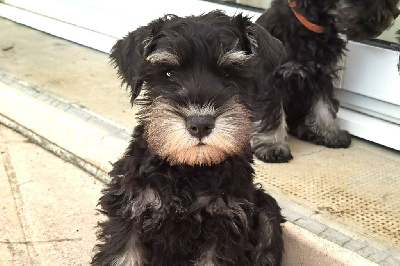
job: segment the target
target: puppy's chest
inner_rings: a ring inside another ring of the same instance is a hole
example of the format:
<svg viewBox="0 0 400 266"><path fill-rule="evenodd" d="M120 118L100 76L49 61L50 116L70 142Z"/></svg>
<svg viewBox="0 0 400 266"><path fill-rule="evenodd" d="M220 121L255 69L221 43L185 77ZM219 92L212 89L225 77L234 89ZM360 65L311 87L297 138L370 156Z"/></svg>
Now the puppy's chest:
<svg viewBox="0 0 400 266"><path fill-rule="evenodd" d="M180 238L197 238L207 224L212 223L232 224L235 228L244 226L249 223L249 218L253 211L252 196L251 185L248 189L243 189L243 185L237 188L237 183L231 180L228 182L207 182L203 179L201 183L180 180L180 182L168 184L161 189L154 188L146 192L151 194L147 198L152 199L154 202L144 202L147 206L143 218L143 229L152 235L157 234L164 235L167 231L169 235L175 235ZM234 220L236 224L230 222Z"/></svg>
<svg viewBox="0 0 400 266"><path fill-rule="evenodd" d="M213 187L206 185L200 188L194 188L190 186L182 186L178 188L164 190L159 192L159 198L161 202L160 207L166 216L176 216L176 219L182 220L183 219L189 219L193 216L204 215L224 215L231 216L232 209L238 208L239 205L245 205L244 203L250 203L251 201L249 194L244 191L235 190L234 186Z"/></svg>

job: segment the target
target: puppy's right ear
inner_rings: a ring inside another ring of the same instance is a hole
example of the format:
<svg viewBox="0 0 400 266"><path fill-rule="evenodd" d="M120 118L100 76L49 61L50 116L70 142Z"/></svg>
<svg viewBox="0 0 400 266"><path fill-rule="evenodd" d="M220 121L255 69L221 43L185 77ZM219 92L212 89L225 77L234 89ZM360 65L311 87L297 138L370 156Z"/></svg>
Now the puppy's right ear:
<svg viewBox="0 0 400 266"><path fill-rule="evenodd" d="M118 40L111 50L110 58L112 63L114 63L118 71L119 76L122 80L122 84L126 83L131 89L131 104L140 93L143 83L141 69L142 71L142 65L146 57L151 51L151 44L153 37L161 28L167 18L165 17L153 21L146 26L141 27L130 33L122 39Z"/></svg>

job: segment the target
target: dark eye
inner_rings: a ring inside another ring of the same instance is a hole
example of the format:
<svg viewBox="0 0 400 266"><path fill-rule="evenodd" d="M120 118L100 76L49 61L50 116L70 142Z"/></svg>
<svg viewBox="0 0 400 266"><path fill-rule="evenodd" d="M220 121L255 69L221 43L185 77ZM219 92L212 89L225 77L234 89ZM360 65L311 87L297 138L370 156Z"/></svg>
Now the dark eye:
<svg viewBox="0 0 400 266"><path fill-rule="evenodd" d="M166 70L165 73L166 78L171 78L172 76L172 70Z"/></svg>
<svg viewBox="0 0 400 266"><path fill-rule="evenodd" d="M222 72L223 77L225 77L226 78L231 76L231 71L228 69L224 69Z"/></svg>

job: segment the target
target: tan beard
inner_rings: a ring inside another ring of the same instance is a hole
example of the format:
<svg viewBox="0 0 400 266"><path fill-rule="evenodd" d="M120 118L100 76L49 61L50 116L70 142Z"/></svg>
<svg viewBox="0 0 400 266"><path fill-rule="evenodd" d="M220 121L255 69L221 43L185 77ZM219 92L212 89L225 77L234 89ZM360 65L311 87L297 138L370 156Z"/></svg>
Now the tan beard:
<svg viewBox="0 0 400 266"><path fill-rule="evenodd" d="M144 137L147 141L151 150L152 150L160 157L165 159L172 165L184 164L193 166L196 165L211 165L221 163L229 157L236 154L240 153L249 142L251 129L250 111L243 105L238 103L237 99L233 99L217 110L210 105L200 107L191 105L187 107L176 107L172 105L165 99L156 99L150 106L142 110L141 114L142 118L145 123L144 132ZM185 117L192 115L214 115L219 113L215 120L215 126L212 132L200 141L199 139L192 136L186 128L185 121Z"/></svg>

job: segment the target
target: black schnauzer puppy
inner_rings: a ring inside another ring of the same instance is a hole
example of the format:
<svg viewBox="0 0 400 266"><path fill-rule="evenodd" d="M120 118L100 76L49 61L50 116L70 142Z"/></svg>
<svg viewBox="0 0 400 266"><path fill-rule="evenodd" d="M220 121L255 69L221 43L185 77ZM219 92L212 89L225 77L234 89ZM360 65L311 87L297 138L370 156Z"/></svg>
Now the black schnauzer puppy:
<svg viewBox="0 0 400 266"><path fill-rule="evenodd" d="M337 65L342 56L346 42L339 37L335 24L335 17L329 14L336 6L336 0L296 0L296 2L289 0L275 0L272 4L271 8L258 18L257 23L264 27L275 37L282 41L288 55L287 61L283 63L280 70L281 74L276 76L281 84L282 89L286 91L287 97L284 106L289 132L301 139L334 148L349 147L352 138L349 133L338 128L334 121L338 108L338 101L334 98L333 91L334 87L333 80L337 70Z"/></svg>
<svg viewBox="0 0 400 266"><path fill-rule="evenodd" d="M343 31L353 38L361 38L372 37L381 32L397 15L395 4L399 0L340 0L274 0L270 9L258 18L257 23L269 31L271 35L282 41L285 47L288 58L280 67L280 74L274 75L276 85L281 87L285 92L286 96L284 106L289 132L301 139L332 148L347 148L351 142L351 137L348 132L340 129L335 123L336 114L339 106L338 102L334 97L334 80L337 76L338 64L342 57L345 50L346 42L340 37L337 24L341 23ZM356 14L360 9L367 10L378 6L380 8L360 15ZM368 2L375 2L368 6ZM365 14L373 14L369 17Z"/></svg>
<svg viewBox="0 0 400 266"><path fill-rule="evenodd" d="M280 223L284 221L277 202L262 189L253 183L252 152L249 143L251 137L253 118L254 103L265 104L269 79L268 75L276 67L283 56L283 49L279 41L269 35L267 31L241 15L229 17L218 10L204 15L181 18L170 14L136 30L117 42L113 48L111 56L123 81L131 88L132 99L140 103L139 124L135 129L131 143L123 157L115 163L110 174L113 180L105 189L99 203L108 220L100 223L99 239L102 243L98 244L92 261L92 265L167 265L280 265L283 247ZM142 89L144 93L137 100ZM253 98L261 98L260 103Z"/></svg>
<svg viewBox="0 0 400 266"><path fill-rule="evenodd" d="M336 9L335 16L337 19L337 26L340 32L346 35L347 39L352 40L364 40L374 38L380 35L385 30L391 26L396 18L400 13L398 6L400 2L399 0L339 0Z"/></svg>

